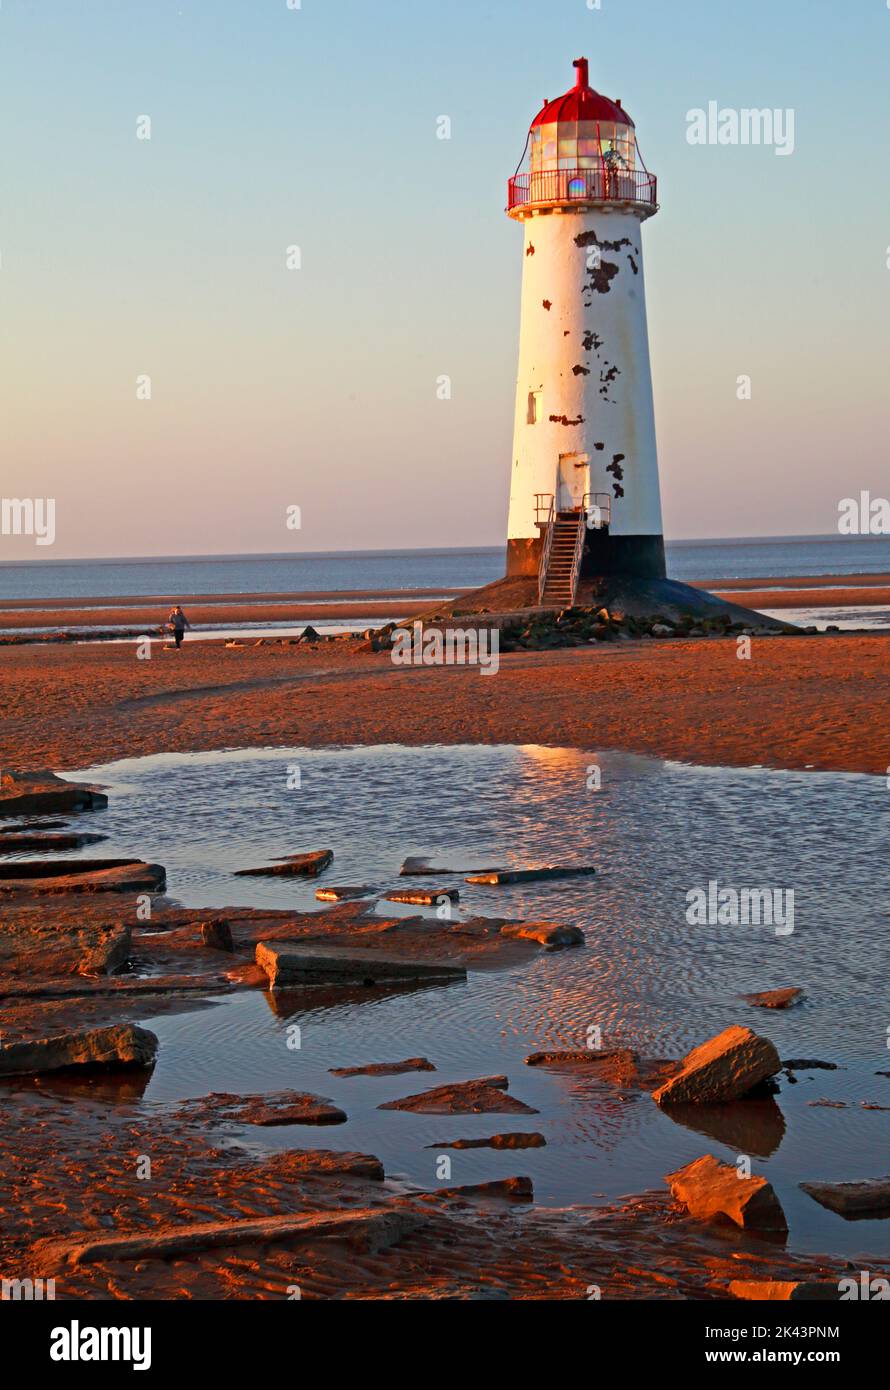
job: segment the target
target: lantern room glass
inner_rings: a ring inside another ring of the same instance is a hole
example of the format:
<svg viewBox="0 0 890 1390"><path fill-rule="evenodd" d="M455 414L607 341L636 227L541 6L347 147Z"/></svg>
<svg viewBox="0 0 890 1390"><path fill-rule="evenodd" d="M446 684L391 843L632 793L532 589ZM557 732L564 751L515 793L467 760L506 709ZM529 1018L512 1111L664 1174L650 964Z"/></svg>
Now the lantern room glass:
<svg viewBox="0 0 890 1390"><path fill-rule="evenodd" d="M633 128L623 123L580 121L566 121L534 127L531 132L531 151L530 168L532 174L556 170L595 169L605 166L628 171L635 170L635 138Z"/></svg>

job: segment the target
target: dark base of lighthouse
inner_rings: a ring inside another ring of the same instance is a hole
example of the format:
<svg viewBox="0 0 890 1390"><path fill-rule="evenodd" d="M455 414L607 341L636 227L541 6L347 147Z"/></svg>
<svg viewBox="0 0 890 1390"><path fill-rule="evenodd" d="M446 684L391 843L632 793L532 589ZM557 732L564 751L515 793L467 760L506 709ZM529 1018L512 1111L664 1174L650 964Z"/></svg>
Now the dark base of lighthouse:
<svg viewBox="0 0 890 1390"><path fill-rule="evenodd" d="M582 579L597 576L622 575L648 579L662 579L666 577L664 542L662 535L610 535L606 528L587 531L580 572ZM537 575L540 562L542 541L540 537L509 540L507 544L506 577Z"/></svg>

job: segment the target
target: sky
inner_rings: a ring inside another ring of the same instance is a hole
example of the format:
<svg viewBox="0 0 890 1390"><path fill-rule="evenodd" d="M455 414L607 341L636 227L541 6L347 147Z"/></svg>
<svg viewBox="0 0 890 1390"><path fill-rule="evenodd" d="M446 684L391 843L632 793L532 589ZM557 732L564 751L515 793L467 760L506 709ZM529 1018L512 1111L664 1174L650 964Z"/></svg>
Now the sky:
<svg viewBox="0 0 890 1390"><path fill-rule="evenodd" d="M574 85L573 58L588 56L591 82L631 112L647 166L658 175L661 211L642 228L665 532L668 538L836 533L839 499L863 491L888 496L890 284L890 8L887 0L724 0L497 0L257 0L2 0L0 7L0 494L55 499L55 544L41 548L29 537L0 536L0 560L495 545L506 536L522 252L522 229L504 215L506 188L539 105ZM770 147L690 145L687 113L714 100L722 107L792 108L796 143L787 157ZM741 375L751 377L751 399L737 399ZM438 399L439 377L451 377L451 399ZM439 140L440 116L450 117L451 139Z"/></svg>

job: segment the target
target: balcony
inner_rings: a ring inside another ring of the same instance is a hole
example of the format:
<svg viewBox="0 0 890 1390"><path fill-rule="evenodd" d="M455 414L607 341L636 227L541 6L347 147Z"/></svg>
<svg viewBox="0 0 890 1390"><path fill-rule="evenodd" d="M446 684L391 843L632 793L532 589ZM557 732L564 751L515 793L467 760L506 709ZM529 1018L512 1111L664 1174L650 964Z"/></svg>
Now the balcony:
<svg viewBox="0 0 890 1390"><path fill-rule="evenodd" d="M521 213L525 207L562 205L576 203L612 203L631 204L655 212L657 205L657 178L644 170L628 170L600 165L594 168L547 170L518 174L509 180L507 213Z"/></svg>

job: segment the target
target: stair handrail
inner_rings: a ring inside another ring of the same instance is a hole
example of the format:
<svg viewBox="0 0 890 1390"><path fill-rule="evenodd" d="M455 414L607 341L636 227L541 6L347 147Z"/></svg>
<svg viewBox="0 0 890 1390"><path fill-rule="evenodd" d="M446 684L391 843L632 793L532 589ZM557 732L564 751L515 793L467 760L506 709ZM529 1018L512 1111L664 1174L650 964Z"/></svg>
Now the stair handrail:
<svg viewBox="0 0 890 1390"><path fill-rule="evenodd" d="M538 603L542 603L546 584L555 525L555 496L551 496L548 515L543 536L543 542L538 574Z"/></svg>
<svg viewBox="0 0 890 1390"><path fill-rule="evenodd" d="M586 531L587 512L583 505L579 512L570 579L570 606L574 605L576 590L580 569Z"/></svg>

